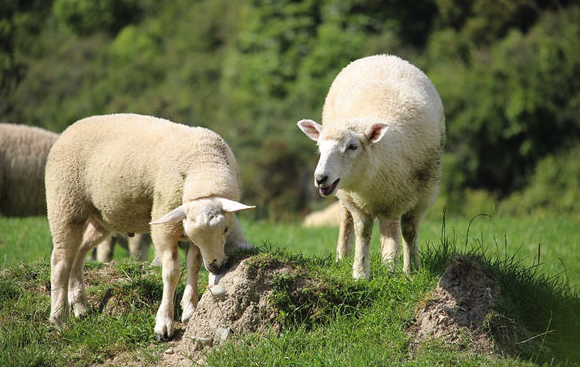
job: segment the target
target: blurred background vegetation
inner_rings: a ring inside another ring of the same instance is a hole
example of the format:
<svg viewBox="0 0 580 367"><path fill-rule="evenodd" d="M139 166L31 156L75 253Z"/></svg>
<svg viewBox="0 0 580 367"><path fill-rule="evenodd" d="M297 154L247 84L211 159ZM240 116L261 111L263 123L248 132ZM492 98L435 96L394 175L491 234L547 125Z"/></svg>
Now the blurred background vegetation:
<svg viewBox="0 0 580 367"><path fill-rule="evenodd" d="M448 132L442 185L437 207L445 206L451 214L470 215L492 210L516 215L567 214L580 212L580 4L570 0L429 0L403 1L355 0L302 1L282 0L179 0L158 2L151 0L0 0L0 121L40 126L59 133L76 120L90 115L121 112L148 114L183 123L208 127L222 135L234 149L242 170L245 202L258 205L257 217L288 220L327 203L317 197L311 181L316 162L315 147L294 125L301 118L320 120L322 106L329 85L341 68L354 59L377 53L397 54L423 69L437 87L446 110Z"/></svg>

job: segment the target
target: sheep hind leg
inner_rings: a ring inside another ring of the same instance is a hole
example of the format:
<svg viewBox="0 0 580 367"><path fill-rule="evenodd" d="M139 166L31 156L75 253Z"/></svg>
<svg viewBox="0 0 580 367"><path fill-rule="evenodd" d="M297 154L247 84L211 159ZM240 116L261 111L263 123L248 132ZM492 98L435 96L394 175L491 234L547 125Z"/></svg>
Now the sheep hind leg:
<svg viewBox="0 0 580 367"><path fill-rule="evenodd" d="M392 270L396 267L399 249L400 225L400 220L396 220L380 219L379 221L382 262L391 270Z"/></svg>
<svg viewBox="0 0 580 367"><path fill-rule="evenodd" d="M51 256L51 308L49 322L59 328L67 320L69 312L68 291L69 293L69 281L73 264L82 240L83 224L72 224L59 220L58 223L50 222L51 231L53 238L53 248Z"/></svg>
<svg viewBox="0 0 580 367"><path fill-rule="evenodd" d="M405 274L410 275L418 270L419 265L418 252L418 232L421 220L422 220L423 212L408 212L401 217L401 228L403 240L403 256L404 260L403 267Z"/></svg>
<svg viewBox="0 0 580 367"><path fill-rule="evenodd" d="M341 261L347 256L352 255L353 245L353 232L354 226L352 214L340 203L340 209L339 214L340 218L339 225L339 234L337 246L337 255L336 260Z"/></svg>
<svg viewBox="0 0 580 367"><path fill-rule="evenodd" d="M89 220L85 226L83 234L82 242L74 261L69 281L68 298L70 305L76 317L81 317L86 316L88 309L88 305L86 299L84 279L83 275L85 258L88 252L95 246L105 239L110 233L93 220Z"/></svg>
<svg viewBox="0 0 580 367"><path fill-rule="evenodd" d="M93 249L91 257L91 260L95 260L101 262L107 263L113 260L114 252L114 248L116 240L115 236L110 236Z"/></svg>
<svg viewBox="0 0 580 367"><path fill-rule="evenodd" d="M128 247L130 256L135 259L139 261L145 261L147 258L151 241L148 234L136 234L132 237L128 237Z"/></svg>
<svg viewBox="0 0 580 367"><path fill-rule="evenodd" d="M202 261L202 256L198 247L191 243L187 251L187 272L186 285L181 302L183 312L182 315L182 321L187 322L191 318L198 303L198 276Z"/></svg>

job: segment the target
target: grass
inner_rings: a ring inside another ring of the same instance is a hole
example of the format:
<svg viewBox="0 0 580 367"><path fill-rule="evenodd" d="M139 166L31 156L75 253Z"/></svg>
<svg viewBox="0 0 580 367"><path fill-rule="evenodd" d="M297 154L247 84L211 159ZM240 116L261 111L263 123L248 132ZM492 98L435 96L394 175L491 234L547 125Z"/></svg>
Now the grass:
<svg viewBox="0 0 580 367"><path fill-rule="evenodd" d="M337 230L333 228L305 229L293 224L241 221L247 237L269 256L297 264L335 289L334 296L325 298L324 316L313 322L287 316L288 322L283 334L247 335L236 338L205 356L211 366L367 366L371 365L416 366L571 366L580 365L580 303L577 291L580 281L580 236L577 232L579 221L569 218L525 219L478 217L471 221L452 218L445 220L445 234L442 235L441 219L427 219L422 227L420 243L423 268L411 281L398 270L390 274L379 264L377 230L373 238L372 274L370 282L357 282L350 278L352 262L334 263L334 252ZM112 266L88 262L86 275L90 303L102 312L94 312L84 319L72 319L61 332L48 325L50 270L50 236L45 219L0 219L0 260L0 366L92 366L106 362L110 365L122 364L126 361L145 366L155 366L167 344L155 342L153 332L154 316L161 297L162 284L159 269L124 258L123 250L115 252L119 261ZM501 299L483 327L491 334L503 335L520 356L492 357L469 352L470 335L461 338L465 348L453 348L438 339L414 346L407 331L413 322L417 308L424 303L447 264L458 253L465 254L492 271L500 283ZM199 292L204 290L207 273L203 272ZM183 292L183 281L177 292Z"/></svg>

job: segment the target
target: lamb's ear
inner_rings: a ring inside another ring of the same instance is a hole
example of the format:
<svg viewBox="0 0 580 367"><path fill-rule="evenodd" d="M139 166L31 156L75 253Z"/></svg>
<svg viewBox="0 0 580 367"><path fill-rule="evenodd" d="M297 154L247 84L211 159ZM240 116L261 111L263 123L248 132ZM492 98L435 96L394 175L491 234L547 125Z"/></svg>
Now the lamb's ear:
<svg viewBox="0 0 580 367"><path fill-rule="evenodd" d="M218 199L221 205L223 210L226 212L236 212L250 210L256 208L256 206L248 206L244 204L231 200L224 198L220 198Z"/></svg>
<svg viewBox="0 0 580 367"><path fill-rule="evenodd" d="M374 123L367 128L364 134L368 141L372 144L373 144L381 140L389 129L390 125L382 123Z"/></svg>
<svg viewBox="0 0 580 367"><path fill-rule="evenodd" d="M150 222L149 224L153 225L154 224L161 224L179 221L184 219L186 216L185 210L184 209L184 205L180 205L180 206L174 209L160 218L155 221Z"/></svg>
<svg viewBox="0 0 580 367"><path fill-rule="evenodd" d="M305 135L307 135L310 139L317 142L323 127L319 124L312 120L307 119L303 119L298 122L297 125Z"/></svg>

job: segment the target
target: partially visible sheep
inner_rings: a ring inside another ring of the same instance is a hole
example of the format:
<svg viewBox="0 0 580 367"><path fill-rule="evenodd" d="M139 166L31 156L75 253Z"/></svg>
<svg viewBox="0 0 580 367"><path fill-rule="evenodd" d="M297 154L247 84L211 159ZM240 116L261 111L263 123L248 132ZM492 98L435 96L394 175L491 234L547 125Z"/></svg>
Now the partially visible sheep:
<svg viewBox="0 0 580 367"><path fill-rule="evenodd" d="M302 223L303 227L335 227L339 226L340 205L338 201L336 201L323 209L313 212L307 215L304 219Z"/></svg>
<svg viewBox="0 0 580 367"><path fill-rule="evenodd" d="M240 191L238 166L231 150L225 141L215 133L205 128L191 127L152 117L130 114L118 114L90 117L79 121L68 127L54 145L49 155L46 168L46 186L49 223L53 238L53 250L51 260L51 322L60 327L68 315L69 301L77 317L87 313L83 276L84 257L89 250L113 232L124 233L150 233L157 253L162 263L163 297L156 317L155 332L159 340L173 335L173 298L180 272L177 249L179 239L188 239L192 241L187 256L187 281L182 301L183 313L182 320L187 321L192 315L198 301L197 281L201 260L212 274L220 274L225 262L224 248L227 233L235 229L234 212L255 208L238 203Z"/></svg>
<svg viewBox="0 0 580 367"><path fill-rule="evenodd" d="M95 260L101 262L110 262L113 258L115 245L117 244L127 251L130 255L132 257L139 261L143 261L147 260L149 250L151 243L151 237L147 234L134 234L130 236L121 234L113 234L94 248L91 254L91 260Z"/></svg>
<svg viewBox="0 0 580 367"><path fill-rule="evenodd" d="M418 267L417 248L417 234L423 214L429 208L437 194L441 171L441 160L444 142L445 128L443 107L438 93L425 74L409 63L395 56L377 55L356 60L343 69L333 82L325 101L323 112L323 126L311 120L298 121L299 128L319 146L320 158L314 174L316 186L323 197L335 192L340 201L341 211L337 258L341 259L352 250L352 231L354 227L356 241L353 278L368 278L370 274L370 262L369 246L374 218L379 217L383 261L393 265L398 252L399 226L403 233L404 270L408 275Z"/></svg>
<svg viewBox="0 0 580 367"><path fill-rule="evenodd" d="M46 200L45 195L44 172L47 156L53 144L57 140L58 134L36 127L5 123L0 123L0 215L10 217L42 216L46 215Z"/></svg>

